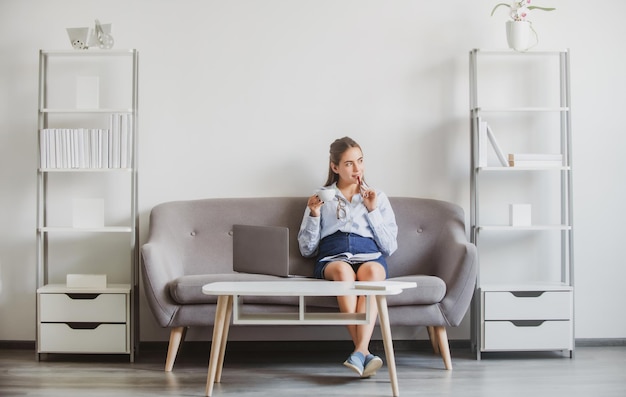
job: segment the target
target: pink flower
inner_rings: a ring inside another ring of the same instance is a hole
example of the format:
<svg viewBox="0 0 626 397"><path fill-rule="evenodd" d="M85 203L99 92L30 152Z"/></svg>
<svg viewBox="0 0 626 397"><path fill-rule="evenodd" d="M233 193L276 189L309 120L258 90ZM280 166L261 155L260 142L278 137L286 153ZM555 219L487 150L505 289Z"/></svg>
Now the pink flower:
<svg viewBox="0 0 626 397"><path fill-rule="evenodd" d="M510 4L504 3L500 3L495 6L491 13L492 17L497 8L501 6L505 6L510 8L510 18L514 21L527 21L531 10L537 9L545 11L552 11L556 8L550 8L535 6L531 6L531 0L520 0L514 2Z"/></svg>

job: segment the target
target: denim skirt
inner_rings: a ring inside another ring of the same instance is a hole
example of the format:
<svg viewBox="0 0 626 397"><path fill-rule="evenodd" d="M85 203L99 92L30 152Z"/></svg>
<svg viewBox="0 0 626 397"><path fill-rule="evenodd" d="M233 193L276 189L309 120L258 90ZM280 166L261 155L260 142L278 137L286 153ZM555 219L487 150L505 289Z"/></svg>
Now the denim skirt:
<svg viewBox="0 0 626 397"><path fill-rule="evenodd" d="M327 256L339 254L346 252L354 254L365 253L374 253L380 251L375 241L371 238L364 237L357 234L338 231L331 235L327 236L320 241L317 260L315 266L314 273L314 277L324 280L324 270L326 265L331 262L326 261L322 262L321 259ZM387 264L383 255L371 261L379 263L384 267L386 276L388 273ZM362 263L351 264L355 273Z"/></svg>

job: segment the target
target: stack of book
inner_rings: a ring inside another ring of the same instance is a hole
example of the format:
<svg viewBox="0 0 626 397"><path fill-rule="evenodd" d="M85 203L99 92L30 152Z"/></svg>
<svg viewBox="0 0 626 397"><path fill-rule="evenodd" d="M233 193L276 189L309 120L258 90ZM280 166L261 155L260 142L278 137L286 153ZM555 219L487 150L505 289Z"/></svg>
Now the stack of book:
<svg viewBox="0 0 626 397"><path fill-rule="evenodd" d="M553 154L531 153L517 153L515 154L508 154L508 160L509 166L514 167L561 167L563 164L563 158L562 154Z"/></svg>
<svg viewBox="0 0 626 397"><path fill-rule="evenodd" d="M127 168L131 167L132 137L131 115L115 114L111 116L111 129L97 129L83 128L71 129L49 128L40 130L40 167L44 169L55 168Z"/></svg>

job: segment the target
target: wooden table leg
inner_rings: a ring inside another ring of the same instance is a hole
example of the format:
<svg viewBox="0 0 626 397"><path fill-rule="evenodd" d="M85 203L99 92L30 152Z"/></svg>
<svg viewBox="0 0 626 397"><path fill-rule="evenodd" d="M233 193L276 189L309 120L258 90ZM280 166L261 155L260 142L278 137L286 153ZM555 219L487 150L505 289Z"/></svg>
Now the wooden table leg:
<svg viewBox="0 0 626 397"><path fill-rule="evenodd" d="M378 309L379 322L381 330L385 352L392 390L392 395L395 397L399 396L399 392L396 368L395 363L395 355L393 347L387 304L386 295L377 295L376 298Z"/></svg>
<svg viewBox="0 0 626 397"><path fill-rule="evenodd" d="M221 348L225 319L228 309L229 295L218 297L211 348L205 396L211 396L216 377L217 370Z"/></svg>
<svg viewBox="0 0 626 397"><path fill-rule="evenodd" d="M227 344L228 335L233 306L233 296L228 296L228 300L227 305L223 328L222 339L220 345L220 350L215 382L219 383L221 382L221 378L224 360L226 346Z"/></svg>

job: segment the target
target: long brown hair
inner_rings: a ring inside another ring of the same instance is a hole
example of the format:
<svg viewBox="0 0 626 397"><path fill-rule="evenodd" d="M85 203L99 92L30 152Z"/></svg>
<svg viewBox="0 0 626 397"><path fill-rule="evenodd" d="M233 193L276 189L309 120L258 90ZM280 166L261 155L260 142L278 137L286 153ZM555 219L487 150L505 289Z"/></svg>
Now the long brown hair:
<svg viewBox="0 0 626 397"><path fill-rule="evenodd" d="M362 151L360 145L355 141L348 136L342 138L336 139L330 146L330 151L329 149L330 156L330 160L327 180L324 186L329 186L338 181L339 177L332 169L330 163L334 164L338 166L341 160L343 153L347 150L354 147L358 148Z"/></svg>

